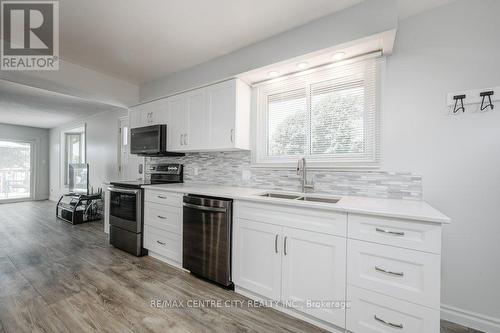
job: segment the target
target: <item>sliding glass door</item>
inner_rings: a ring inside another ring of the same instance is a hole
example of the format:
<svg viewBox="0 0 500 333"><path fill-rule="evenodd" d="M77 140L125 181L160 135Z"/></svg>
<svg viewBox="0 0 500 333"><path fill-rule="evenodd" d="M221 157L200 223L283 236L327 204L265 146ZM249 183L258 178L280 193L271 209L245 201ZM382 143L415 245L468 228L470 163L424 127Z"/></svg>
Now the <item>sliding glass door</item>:
<svg viewBox="0 0 500 333"><path fill-rule="evenodd" d="M0 202L8 200L25 199L31 198L32 191L31 186L31 163L32 143L0 140Z"/></svg>

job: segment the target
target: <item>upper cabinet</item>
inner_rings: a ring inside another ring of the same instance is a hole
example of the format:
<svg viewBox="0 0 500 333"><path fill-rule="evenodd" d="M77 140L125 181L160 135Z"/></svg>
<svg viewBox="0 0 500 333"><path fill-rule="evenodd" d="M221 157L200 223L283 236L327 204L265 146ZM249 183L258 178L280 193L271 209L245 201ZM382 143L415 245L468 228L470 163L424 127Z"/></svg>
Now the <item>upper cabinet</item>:
<svg viewBox="0 0 500 333"><path fill-rule="evenodd" d="M169 108L170 119L168 126L170 132L168 145L170 151L188 152L211 151L246 150L250 149L249 136L251 90L249 86L237 79L233 79L170 97Z"/></svg>
<svg viewBox="0 0 500 333"><path fill-rule="evenodd" d="M130 116L130 126L131 128L148 126L152 125L161 124L167 123L168 119L168 104L166 99L162 99L139 105L131 108L129 118Z"/></svg>
<svg viewBox="0 0 500 333"><path fill-rule="evenodd" d="M157 124L167 124L168 139L167 146L169 151L178 152L250 150L250 116L251 88L240 80L232 79L220 83L197 89L134 107L130 111L130 122L132 128Z"/></svg>
<svg viewBox="0 0 500 333"><path fill-rule="evenodd" d="M249 136L251 92L250 87L241 81L234 79L210 86L206 88L208 119L208 135L207 140L212 150L250 149Z"/></svg>

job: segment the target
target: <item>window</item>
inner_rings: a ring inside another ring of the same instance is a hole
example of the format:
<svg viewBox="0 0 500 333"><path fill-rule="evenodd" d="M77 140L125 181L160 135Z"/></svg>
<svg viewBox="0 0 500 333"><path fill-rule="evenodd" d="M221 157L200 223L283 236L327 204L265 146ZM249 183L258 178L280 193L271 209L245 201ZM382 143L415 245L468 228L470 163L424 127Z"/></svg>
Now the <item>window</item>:
<svg viewBox="0 0 500 333"><path fill-rule="evenodd" d="M31 164L32 144L23 142L11 141L4 141L0 140L0 201L25 198L31 198Z"/></svg>
<svg viewBox="0 0 500 333"><path fill-rule="evenodd" d="M86 143L85 139L86 137L85 133L86 129L85 124L68 130L61 131L60 136L61 147L63 147L60 152L60 161L61 165L60 172L60 186L69 186L69 164L79 164L86 163Z"/></svg>
<svg viewBox="0 0 500 333"><path fill-rule="evenodd" d="M305 156L313 167L338 167L342 168L357 167L373 167L377 165L378 159L377 124L377 110L378 68L381 61L377 58L368 56L364 58L322 67L318 69L293 75L256 86L257 128L253 161L255 166L272 167L285 167L294 166L298 159Z"/></svg>

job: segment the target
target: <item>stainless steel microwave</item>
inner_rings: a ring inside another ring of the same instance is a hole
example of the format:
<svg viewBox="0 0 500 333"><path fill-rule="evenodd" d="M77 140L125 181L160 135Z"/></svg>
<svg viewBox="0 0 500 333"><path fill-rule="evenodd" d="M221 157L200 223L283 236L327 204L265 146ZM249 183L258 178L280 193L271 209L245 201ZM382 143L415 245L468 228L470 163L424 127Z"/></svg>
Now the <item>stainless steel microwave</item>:
<svg viewBox="0 0 500 333"><path fill-rule="evenodd" d="M150 126L135 128L131 128L130 145L130 153L145 156L183 156L183 153L175 153L167 151L167 124L159 124Z"/></svg>

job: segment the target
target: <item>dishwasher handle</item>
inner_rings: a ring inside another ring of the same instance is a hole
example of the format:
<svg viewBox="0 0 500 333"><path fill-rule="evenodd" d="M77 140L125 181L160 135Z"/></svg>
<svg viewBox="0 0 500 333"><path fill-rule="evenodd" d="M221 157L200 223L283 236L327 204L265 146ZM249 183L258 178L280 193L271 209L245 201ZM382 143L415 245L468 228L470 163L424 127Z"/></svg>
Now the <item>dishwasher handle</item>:
<svg viewBox="0 0 500 333"><path fill-rule="evenodd" d="M227 212L227 209L225 208L211 207L196 205L184 202L182 206L186 207L199 210L214 212L218 212L225 213Z"/></svg>

